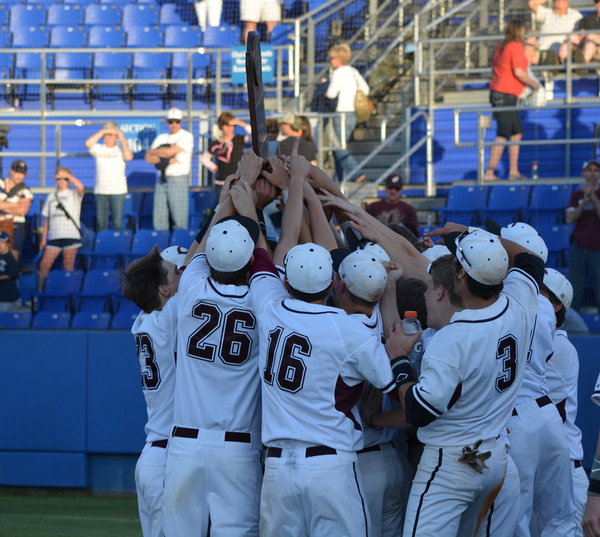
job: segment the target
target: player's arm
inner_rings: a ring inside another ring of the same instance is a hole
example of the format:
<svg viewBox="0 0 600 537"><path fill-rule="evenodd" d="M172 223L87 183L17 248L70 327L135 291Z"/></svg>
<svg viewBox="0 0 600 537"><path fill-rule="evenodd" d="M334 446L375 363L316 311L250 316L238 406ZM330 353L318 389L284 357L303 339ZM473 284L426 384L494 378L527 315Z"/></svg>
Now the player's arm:
<svg viewBox="0 0 600 537"><path fill-rule="evenodd" d="M403 272L400 266L394 263L388 263L386 267L388 271L386 288L379 301L380 312L382 316L384 333L387 338L395 328L396 323L400 321L400 317L398 309L396 291L397 282L402 277Z"/></svg>
<svg viewBox="0 0 600 537"><path fill-rule="evenodd" d="M304 198L308 212L308 217L310 225L310 229L312 234L312 242L320 245L330 251L337 248L337 242L334 235L319 199L309 182L305 182L304 187Z"/></svg>
<svg viewBox="0 0 600 537"><path fill-rule="evenodd" d="M250 184L242 180L243 181L237 181L231 188L230 194L232 202L239 215L248 217L259 224L259 221L255 205L255 199L252 187ZM265 237L261 231L257 240L256 247L268 250L268 246Z"/></svg>

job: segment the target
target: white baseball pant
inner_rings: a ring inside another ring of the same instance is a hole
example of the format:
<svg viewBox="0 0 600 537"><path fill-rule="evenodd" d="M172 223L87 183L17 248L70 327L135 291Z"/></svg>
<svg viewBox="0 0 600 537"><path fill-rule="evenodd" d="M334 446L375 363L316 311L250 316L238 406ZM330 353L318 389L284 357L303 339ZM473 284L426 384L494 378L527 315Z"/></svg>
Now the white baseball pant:
<svg viewBox="0 0 600 537"><path fill-rule="evenodd" d="M163 537L163 500L165 467L167 452L166 447L157 447L147 442L136 464L135 475L139 514L143 537Z"/></svg>

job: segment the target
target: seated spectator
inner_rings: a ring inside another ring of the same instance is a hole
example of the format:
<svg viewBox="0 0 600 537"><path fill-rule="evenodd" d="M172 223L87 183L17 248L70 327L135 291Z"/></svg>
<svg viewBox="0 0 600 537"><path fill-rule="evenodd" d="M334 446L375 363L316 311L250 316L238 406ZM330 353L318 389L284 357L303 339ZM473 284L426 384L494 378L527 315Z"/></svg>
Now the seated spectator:
<svg viewBox="0 0 600 537"><path fill-rule="evenodd" d="M539 39L529 38L528 43L536 46L536 52L531 54L530 61L534 64L557 65L566 60L567 48L560 47L568 38L569 34L573 32L577 23L583 18L579 11L569 7L569 0L554 0L553 8L544 6L545 0L529 0L529 6L533 14L534 19L538 24L540 34L555 34L553 35L542 35Z"/></svg>
<svg viewBox="0 0 600 537"><path fill-rule="evenodd" d="M419 233L419 224L416 212L414 208L400 199L403 183L400 174L392 174L387 177L385 182L386 190L386 195L384 199L371 204L366 207L365 211L385 224L402 224L418 237Z"/></svg>
<svg viewBox="0 0 600 537"><path fill-rule="evenodd" d="M18 262L12 254L10 246L10 238L7 232L0 231L0 311L16 311L21 305L21 297L17 281L19 271Z"/></svg>
<svg viewBox="0 0 600 537"><path fill-rule="evenodd" d="M300 117L290 113L285 115L280 122L280 132L283 139L280 141L278 150L280 155L291 155L294 146L295 138L300 138L298 149L298 154L304 156L311 164L316 165L316 150L313 142L306 139L304 135L304 126Z"/></svg>
<svg viewBox="0 0 600 537"><path fill-rule="evenodd" d="M585 34L575 34L570 37L573 44L573 56L574 62L579 64L593 61L600 61L600 56L597 54L600 41L600 0L595 1L595 12L586 15L577 23L576 30L590 32ZM564 43L561 47L561 56L566 57L568 50L568 44Z"/></svg>

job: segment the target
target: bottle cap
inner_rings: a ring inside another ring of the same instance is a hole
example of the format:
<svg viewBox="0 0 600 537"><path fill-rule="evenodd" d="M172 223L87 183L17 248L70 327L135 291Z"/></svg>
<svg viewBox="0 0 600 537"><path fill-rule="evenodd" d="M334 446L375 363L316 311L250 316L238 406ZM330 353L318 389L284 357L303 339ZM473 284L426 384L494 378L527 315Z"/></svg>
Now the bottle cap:
<svg viewBox="0 0 600 537"><path fill-rule="evenodd" d="M404 317L407 318L417 318L417 312L415 311L405 311L404 313Z"/></svg>

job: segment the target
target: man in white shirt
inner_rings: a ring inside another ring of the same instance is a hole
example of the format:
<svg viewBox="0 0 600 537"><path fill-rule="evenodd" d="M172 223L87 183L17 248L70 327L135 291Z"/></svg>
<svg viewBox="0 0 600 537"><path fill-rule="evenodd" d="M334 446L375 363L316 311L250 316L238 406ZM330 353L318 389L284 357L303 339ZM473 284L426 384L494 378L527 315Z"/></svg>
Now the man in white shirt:
<svg viewBox="0 0 600 537"><path fill-rule="evenodd" d="M145 153L145 161L155 165L160 170L155 186L153 212L153 227L157 230L169 229L169 222L171 218L174 229L187 229L188 225L189 202L188 197L188 179L191 168L191 162L194 143L193 136L190 132L181 127L183 115L181 109L172 108L168 111L166 119L168 124L169 132L161 134L155 138L150 149Z"/></svg>
<svg viewBox="0 0 600 537"><path fill-rule="evenodd" d="M96 208L96 230L99 231L108 228L108 214L110 209L112 220L112 229L123 229L123 212L127 190L127 181L125 171L125 163L133 159L133 154L123 133L116 122L108 121L101 129L86 140L85 144L91 155L96 159L96 175L94 191ZM104 144L98 143L102 137Z"/></svg>

